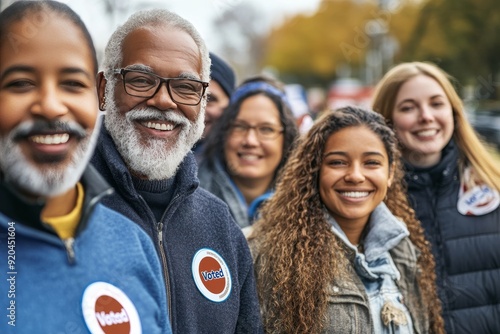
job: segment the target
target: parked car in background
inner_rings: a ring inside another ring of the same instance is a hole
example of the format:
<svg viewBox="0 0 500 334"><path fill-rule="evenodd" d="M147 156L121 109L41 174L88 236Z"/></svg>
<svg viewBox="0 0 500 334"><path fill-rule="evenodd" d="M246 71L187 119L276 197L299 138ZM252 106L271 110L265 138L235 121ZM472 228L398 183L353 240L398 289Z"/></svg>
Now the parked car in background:
<svg viewBox="0 0 500 334"><path fill-rule="evenodd" d="M494 145L500 150L500 110L491 109L493 110L476 110L470 119L472 125L482 138Z"/></svg>

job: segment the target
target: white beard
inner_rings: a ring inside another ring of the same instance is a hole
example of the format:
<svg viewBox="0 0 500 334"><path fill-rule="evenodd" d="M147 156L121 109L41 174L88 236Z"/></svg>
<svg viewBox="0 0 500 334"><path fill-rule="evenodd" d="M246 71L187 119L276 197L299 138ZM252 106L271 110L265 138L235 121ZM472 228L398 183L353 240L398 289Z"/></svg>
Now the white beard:
<svg viewBox="0 0 500 334"><path fill-rule="evenodd" d="M113 98L113 94L106 89L107 110L104 122L107 129L113 139L117 149L127 165L128 169L151 180L159 180L168 179L174 176L181 163L192 147L201 137L204 127L204 111L200 112L195 122L191 122L185 117L174 111L160 111L155 108L132 109L123 116L118 110ZM174 122L181 128L178 136L175 140L151 137L147 139L147 143L143 144L143 138L138 131L135 124L136 120L157 120ZM110 81L107 85L114 86Z"/></svg>
<svg viewBox="0 0 500 334"><path fill-rule="evenodd" d="M0 138L0 168L4 174L6 182L21 190L33 195L45 197L52 197L63 193L75 186L80 179L93 153L99 133L100 123L101 117L98 117L93 132L80 140L68 163L50 164L47 166L38 166L27 160L20 147L13 139L13 135L18 128L26 126L27 122L21 124L12 131L6 136Z"/></svg>

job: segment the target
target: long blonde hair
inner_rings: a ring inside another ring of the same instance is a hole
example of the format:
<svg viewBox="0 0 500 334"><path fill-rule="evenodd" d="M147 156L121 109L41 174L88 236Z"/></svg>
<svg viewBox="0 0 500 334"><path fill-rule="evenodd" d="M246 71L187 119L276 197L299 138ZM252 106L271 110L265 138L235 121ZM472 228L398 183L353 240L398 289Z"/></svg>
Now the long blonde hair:
<svg viewBox="0 0 500 334"><path fill-rule="evenodd" d="M372 104L373 110L383 115L388 123L392 125L392 117L397 95L401 86L410 79L418 75L425 75L435 80L443 89L453 109L454 127L453 137L459 149L461 157L460 164L462 178L464 167L471 166L474 172L474 176L496 190L500 191L500 169L479 138L467 119L462 101L454 88L449 75L434 64L421 62L411 62L400 64L390 69L376 86Z"/></svg>
<svg viewBox="0 0 500 334"><path fill-rule="evenodd" d="M326 325L328 285L346 278L346 268L348 264L343 243L334 235L330 223L326 220L323 205L319 193L319 176L326 142L332 134L344 128L355 126L365 126L376 134L384 144L394 173L394 181L387 193L385 203L394 215L401 217L409 229L411 241L421 252L418 262L419 271L418 282L422 293L421 297L431 323L430 333L443 333L443 323L440 303L436 293L434 260L421 226L409 204L401 181L403 176L397 140L391 129L385 125L383 117L374 112L352 107L348 107L331 112L325 112L305 136L300 139L298 146L289 159L278 182L275 194L264 206L261 212L261 219L257 221L249 239L259 246L256 256L257 266L256 276L265 329L269 333L319 333Z"/></svg>

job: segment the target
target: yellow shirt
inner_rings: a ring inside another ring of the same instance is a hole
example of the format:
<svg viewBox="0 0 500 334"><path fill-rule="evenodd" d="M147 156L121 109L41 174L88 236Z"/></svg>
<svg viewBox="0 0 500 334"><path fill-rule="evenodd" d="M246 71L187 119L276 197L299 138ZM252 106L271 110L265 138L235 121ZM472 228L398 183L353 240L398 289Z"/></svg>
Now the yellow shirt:
<svg viewBox="0 0 500 334"><path fill-rule="evenodd" d="M66 215L55 217L42 217L43 221L51 226L61 239L73 238L81 216L82 212L84 195L84 191L83 187L81 183L77 183L77 199L76 204L72 211Z"/></svg>

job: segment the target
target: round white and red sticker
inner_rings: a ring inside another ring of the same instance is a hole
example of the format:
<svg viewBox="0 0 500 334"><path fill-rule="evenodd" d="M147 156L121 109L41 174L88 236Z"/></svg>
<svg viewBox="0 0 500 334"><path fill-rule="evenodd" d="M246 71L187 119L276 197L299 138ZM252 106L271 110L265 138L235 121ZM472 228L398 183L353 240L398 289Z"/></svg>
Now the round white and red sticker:
<svg viewBox="0 0 500 334"><path fill-rule="evenodd" d="M82 310L85 321L90 332L94 334L141 334L142 330L139 315L134 305L125 293L117 287L105 282L94 282L85 289L82 300Z"/></svg>
<svg viewBox="0 0 500 334"><path fill-rule="evenodd" d="M214 302L221 302L226 300L230 294L232 285L231 276L229 269L224 260L218 253L213 250L206 248L204 248L197 251L193 258L192 265L192 272L195 283L200 292L208 299Z"/></svg>
<svg viewBox="0 0 500 334"><path fill-rule="evenodd" d="M459 194L459 198L457 204L457 208L460 213L464 215L478 216L487 214L497 209L500 204L500 194L494 189L492 189L485 185L477 185L470 189L468 189L462 185Z"/></svg>

